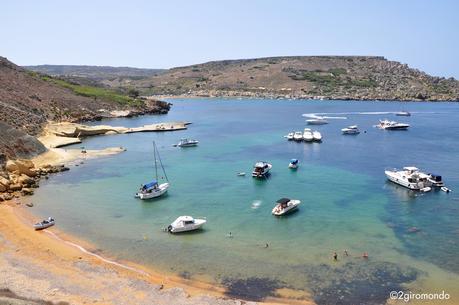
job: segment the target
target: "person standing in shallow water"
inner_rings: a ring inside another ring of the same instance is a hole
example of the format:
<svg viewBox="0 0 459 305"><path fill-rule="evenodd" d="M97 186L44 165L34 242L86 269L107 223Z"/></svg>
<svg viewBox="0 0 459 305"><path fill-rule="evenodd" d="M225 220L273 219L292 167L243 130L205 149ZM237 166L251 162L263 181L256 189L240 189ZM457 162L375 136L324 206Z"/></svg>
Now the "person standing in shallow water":
<svg viewBox="0 0 459 305"><path fill-rule="evenodd" d="M333 257L333 258L336 262L338 260L338 256L336 252L334 252Z"/></svg>

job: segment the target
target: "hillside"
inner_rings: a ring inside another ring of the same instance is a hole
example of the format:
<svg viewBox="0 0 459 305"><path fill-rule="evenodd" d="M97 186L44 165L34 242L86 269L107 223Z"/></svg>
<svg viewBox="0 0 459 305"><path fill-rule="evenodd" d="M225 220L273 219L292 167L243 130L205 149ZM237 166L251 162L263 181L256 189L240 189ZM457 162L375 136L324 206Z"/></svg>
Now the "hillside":
<svg viewBox="0 0 459 305"><path fill-rule="evenodd" d="M111 116L110 112L116 110L129 110L132 115L147 113L163 113L168 111L170 105L160 101L136 99L115 91L102 88L87 86L82 86L26 70L12 63L5 58L0 57L0 162L6 158L25 157L41 152L44 148L36 140L34 136L38 135L47 121L79 121L99 119Z"/></svg>
<svg viewBox="0 0 459 305"><path fill-rule="evenodd" d="M409 67L405 64L388 60L382 57L358 56L303 56L301 57L278 57L238 60L215 61L196 65L174 68L158 75L143 79L132 81L131 85L137 87L143 94L162 95L234 96L270 97L275 98L320 98L370 100L459 100L459 82L453 78L448 79L430 76L423 72Z"/></svg>
<svg viewBox="0 0 459 305"><path fill-rule="evenodd" d="M33 66L24 66L25 69L52 76L56 76L84 85L90 85L110 87L128 87L132 80L139 80L158 75L166 71L162 69L149 69L126 67L94 66L80 65L35 65Z"/></svg>

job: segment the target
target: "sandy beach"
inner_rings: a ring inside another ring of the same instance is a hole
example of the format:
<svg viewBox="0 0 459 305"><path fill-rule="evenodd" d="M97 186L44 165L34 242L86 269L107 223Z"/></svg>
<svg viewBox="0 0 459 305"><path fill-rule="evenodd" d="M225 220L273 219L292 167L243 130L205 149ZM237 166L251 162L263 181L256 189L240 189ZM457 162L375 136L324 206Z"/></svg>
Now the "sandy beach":
<svg viewBox="0 0 459 305"><path fill-rule="evenodd" d="M109 258L95 254L94 246L63 233L56 228L35 232L31 226L36 219L29 213L19 198L0 205L0 271L4 276L0 281L0 288L9 290L22 297L29 299L37 299L56 302L66 302L70 304L173 304L220 304L224 305L243 304L258 304L224 297L224 289L206 283L191 281L171 275L158 274L154 271L132 263L115 261ZM314 302L276 299L267 299L265 304L312 304Z"/></svg>

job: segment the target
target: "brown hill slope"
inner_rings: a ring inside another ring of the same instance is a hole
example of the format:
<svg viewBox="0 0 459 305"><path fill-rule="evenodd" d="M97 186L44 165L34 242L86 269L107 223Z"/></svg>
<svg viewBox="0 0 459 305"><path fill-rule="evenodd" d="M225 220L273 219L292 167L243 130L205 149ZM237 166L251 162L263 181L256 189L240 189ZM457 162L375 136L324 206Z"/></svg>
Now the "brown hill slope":
<svg viewBox="0 0 459 305"><path fill-rule="evenodd" d="M174 68L159 75L136 81L132 83L145 94L150 94L230 96L238 95L244 96L313 98L323 97L333 99L394 100L459 100L459 84L457 80L430 76L423 72L394 61L389 61L382 57L356 56L303 56L301 57L279 57L239 60L230 60L210 62L191 66Z"/></svg>
<svg viewBox="0 0 459 305"><path fill-rule="evenodd" d="M106 89L76 85L28 71L12 63L5 58L0 57L0 160L7 158L26 157L40 152L45 149L32 136L37 135L48 120L59 121L76 121L97 119L113 110L131 110L134 114L167 112L169 106L166 102L140 100L131 98ZM100 109L105 109L104 113Z"/></svg>

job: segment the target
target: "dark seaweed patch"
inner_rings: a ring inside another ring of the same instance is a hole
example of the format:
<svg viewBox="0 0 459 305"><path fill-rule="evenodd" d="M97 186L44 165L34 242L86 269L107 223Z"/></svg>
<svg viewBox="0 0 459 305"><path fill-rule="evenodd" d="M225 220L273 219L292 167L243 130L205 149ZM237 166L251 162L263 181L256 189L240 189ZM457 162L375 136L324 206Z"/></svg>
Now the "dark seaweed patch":
<svg viewBox="0 0 459 305"><path fill-rule="evenodd" d="M187 271L182 271L184 272L180 272L179 275L181 277L188 280L191 279L191 273Z"/></svg>
<svg viewBox="0 0 459 305"><path fill-rule="evenodd" d="M254 278L242 279L225 279L222 284L227 287L225 294L230 297L234 298L238 298L251 301L261 301L268 296L273 296L276 289L283 287L282 283L278 281L267 278Z"/></svg>
<svg viewBox="0 0 459 305"><path fill-rule="evenodd" d="M347 304L358 305L356 304L368 305L385 304L390 292L394 290L396 291L403 290L402 284L414 281L418 275L418 271L412 268L404 267L388 262L375 263L366 261L359 262L349 262L340 267L333 267L324 264L317 266L305 267L306 276L315 301L318 305L327 304L338 304L342 305Z"/></svg>

